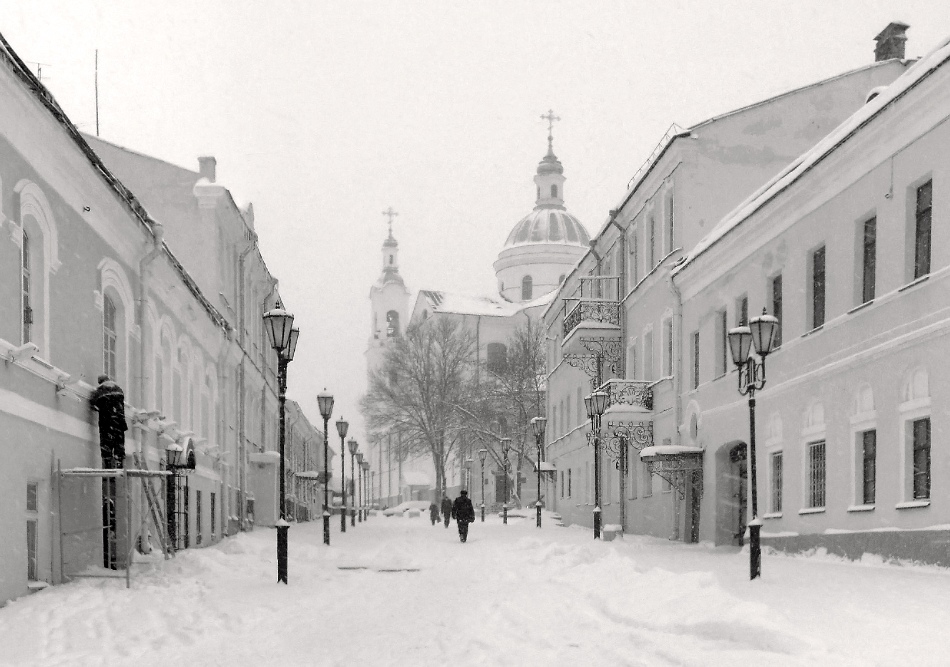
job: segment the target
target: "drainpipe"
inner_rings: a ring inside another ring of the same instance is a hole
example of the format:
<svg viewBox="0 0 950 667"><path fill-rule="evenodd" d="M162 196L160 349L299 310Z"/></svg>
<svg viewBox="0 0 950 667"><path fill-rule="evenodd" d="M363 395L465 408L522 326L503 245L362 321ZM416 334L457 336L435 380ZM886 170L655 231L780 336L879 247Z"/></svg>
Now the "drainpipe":
<svg viewBox="0 0 950 667"><path fill-rule="evenodd" d="M150 263L163 251L164 226L157 222L152 222L152 230L151 249L140 259L139 268L139 279L138 320L141 330L139 345L139 364L138 380L136 390L137 398L140 409L146 409L146 342L145 327L148 298L148 271ZM145 429L139 429L138 437L140 454L145 458Z"/></svg>

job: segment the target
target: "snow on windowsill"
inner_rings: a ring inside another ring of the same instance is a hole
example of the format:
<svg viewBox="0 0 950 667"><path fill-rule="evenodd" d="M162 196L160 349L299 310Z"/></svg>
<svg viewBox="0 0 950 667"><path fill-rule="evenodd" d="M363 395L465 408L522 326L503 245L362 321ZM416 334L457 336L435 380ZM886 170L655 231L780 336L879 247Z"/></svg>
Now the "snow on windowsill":
<svg viewBox="0 0 950 667"><path fill-rule="evenodd" d="M848 507L846 511L849 512L863 512L872 511L876 508L874 504L863 504L861 505L853 505Z"/></svg>
<svg viewBox="0 0 950 667"><path fill-rule="evenodd" d="M799 515L815 514L820 513L825 513L825 507L816 507L814 508L808 508L800 509L798 512Z"/></svg>
<svg viewBox="0 0 950 667"><path fill-rule="evenodd" d="M895 506L896 509L905 509L927 507L931 504L930 500L917 500L915 501L909 501L898 503Z"/></svg>
<svg viewBox="0 0 950 667"><path fill-rule="evenodd" d="M762 519L777 519L782 518L783 515L782 512L774 512L770 513L766 513L761 516Z"/></svg>

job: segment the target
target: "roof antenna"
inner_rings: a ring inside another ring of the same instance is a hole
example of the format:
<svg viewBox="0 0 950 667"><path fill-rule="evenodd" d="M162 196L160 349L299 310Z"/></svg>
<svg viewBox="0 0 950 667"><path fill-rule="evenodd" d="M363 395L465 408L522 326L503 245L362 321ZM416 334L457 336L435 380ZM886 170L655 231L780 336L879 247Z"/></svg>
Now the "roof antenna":
<svg viewBox="0 0 950 667"><path fill-rule="evenodd" d="M95 75L94 79L95 91L95 104L96 126L96 135L98 138L100 133L99 128L99 107L98 84L98 48L95 51Z"/></svg>

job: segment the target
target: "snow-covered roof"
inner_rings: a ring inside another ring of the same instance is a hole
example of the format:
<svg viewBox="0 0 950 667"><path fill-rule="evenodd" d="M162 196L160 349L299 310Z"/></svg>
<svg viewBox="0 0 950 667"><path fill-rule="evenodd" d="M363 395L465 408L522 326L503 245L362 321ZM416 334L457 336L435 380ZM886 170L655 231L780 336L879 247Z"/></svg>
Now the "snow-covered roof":
<svg viewBox="0 0 950 667"><path fill-rule="evenodd" d="M695 447L676 445L649 446L640 451L640 457L643 458L657 456L669 456L683 454L701 454L705 451L700 447Z"/></svg>
<svg viewBox="0 0 950 667"><path fill-rule="evenodd" d="M430 484L428 476L424 472L408 471L402 472L402 478L403 484L410 486L427 486Z"/></svg>
<svg viewBox="0 0 950 667"><path fill-rule="evenodd" d="M688 254L686 258L672 273L677 274L734 228L786 189L874 119L885 109L950 60L950 38L947 38L928 54L913 65L882 92L868 102L812 148L793 162L724 217Z"/></svg>

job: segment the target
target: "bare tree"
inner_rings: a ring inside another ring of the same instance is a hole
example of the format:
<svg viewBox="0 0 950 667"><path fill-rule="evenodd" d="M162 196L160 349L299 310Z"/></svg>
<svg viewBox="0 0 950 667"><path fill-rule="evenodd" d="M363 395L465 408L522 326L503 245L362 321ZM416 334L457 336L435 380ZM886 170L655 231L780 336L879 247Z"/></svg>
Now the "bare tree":
<svg viewBox="0 0 950 667"><path fill-rule="evenodd" d="M368 392L362 401L362 411L371 429L378 431L400 428L403 454L417 456L430 455L436 472L436 492L444 492L446 462L457 447L461 434L462 417L455 407L470 401L475 355L475 338L468 330L447 318L439 318L407 328L404 336L394 340L386 351L381 367L371 375Z"/></svg>

